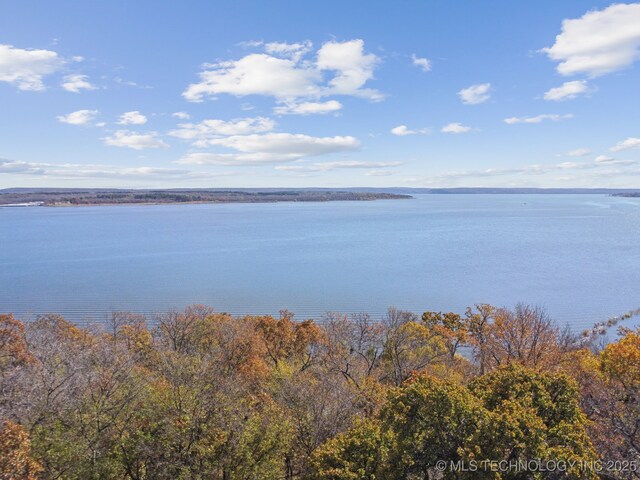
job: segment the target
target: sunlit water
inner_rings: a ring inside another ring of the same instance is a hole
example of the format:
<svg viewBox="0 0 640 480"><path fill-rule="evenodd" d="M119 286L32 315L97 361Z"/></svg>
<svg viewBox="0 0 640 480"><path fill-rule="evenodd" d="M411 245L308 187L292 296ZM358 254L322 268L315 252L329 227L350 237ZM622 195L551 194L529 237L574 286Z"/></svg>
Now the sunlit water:
<svg viewBox="0 0 640 480"><path fill-rule="evenodd" d="M481 302L510 306L520 301L545 306L554 318L579 330L595 322L640 306L640 200L596 195L420 195L411 200L356 202L200 205L0 208L0 310L25 319L44 312L58 312L76 321L101 320L114 309L151 313L196 303L211 304L216 310L234 313L275 313L284 307L295 312L298 318L319 317L328 310L346 312L366 311L378 317L391 305L418 312L428 309L463 311L466 306Z"/></svg>

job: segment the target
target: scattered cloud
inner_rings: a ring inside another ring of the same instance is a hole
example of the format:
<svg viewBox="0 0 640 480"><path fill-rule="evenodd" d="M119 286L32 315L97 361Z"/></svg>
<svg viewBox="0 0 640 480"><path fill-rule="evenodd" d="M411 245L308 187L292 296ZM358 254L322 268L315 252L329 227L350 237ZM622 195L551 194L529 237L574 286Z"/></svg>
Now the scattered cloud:
<svg viewBox="0 0 640 480"><path fill-rule="evenodd" d="M307 172L323 172L341 169L370 169L374 168L381 169L398 166L402 164L401 162L377 162L355 161L348 160L346 161L324 162L319 162L308 165L280 165L275 167L276 170L292 172L306 173Z"/></svg>
<svg viewBox="0 0 640 480"><path fill-rule="evenodd" d="M409 129L406 125L400 125L391 129L390 132L394 135L399 136L403 136L419 134L427 134L431 131L427 128L417 130L413 130Z"/></svg>
<svg viewBox="0 0 640 480"><path fill-rule="evenodd" d="M418 67L421 68L423 72L429 72L431 69L431 61L426 58L417 57L415 54L412 54L412 59L413 65Z"/></svg>
<svg viewBox="0 0 640 480"><path fill-rule="evenodd" d="M573 118L573 114L566 114L562 115L558 114L542 114L537 116L529 117L512 117L504 119L504 122L508 124L517 124L521 123L534 124L540 123L544 121L553 121L555 122L560 120Z"/></svg>
<svg viewBox="0 0 640 480"><path fill-rule="evenodd" d="M464 104L473 105L480 104L485 102L490 99L491 83L485 83L483 84L477 84L461 90L457 93Z"/></svg>
<svg viewBox="0 0 640 480"><path fill-rule="evenodd" d="M234 175L236 172L197 172L184 169L162 168L145 166L139 167L128 167L94 164L69 164L35 163L19 161L12 161L0 158L0 173L6 173L22 175L29 175L60 178L115 178L122 179L126 178L145 179L194 179L221 176Z"/></svg>
<svg viewBox="0 0 640 480"><path fill-rule="evenodd" d="M126 112L121 115L117 123L121 125L142 125L147 123L147 117L138 111L129 111L131 112Z"/></svg>
<svg viewBox="0 0 640 480"><path fill-rule="evenodd" d="M174 117L183 120L187 120L191 118L191 117L188 113L183 111L178 111L180 112L176 112L172 113L172 117Z"/></svg>
<svg viewBox="0 0 640 480"><path fill-rule="evenodd" d="M587 148L578 148L567 152L565 155L571 157L580 157L588 155L591 153L591 150Z"/></svg>
<svg viewBox="0 0 640 480"><path fill-rule="evenodd" d="M300 134L280 133L269 133L267 134L239 135L209 140L209 145L224 147L235 151L231 153L189 153L176 162L183 164L242 165L251 165L271 163L289 162L304 158L355 150L360 146L359 141L355 138L350 136L316 137Z"/></svg>
<svg viewBox="0 0 640 480"><path fill-rule="evenodd" d="M61 83L62 88L69 92L76 93L80 93L81 90L96 90L97 88L88 81L88 75L74 74L65 76L62 85Z"/></svg>
<svg viewBox="0 0 640 480"><path fill-rule="evenodd" d="M388 170L377 169L373 169L363 174L366 176L388 176L392 175L396 172Z"/></svg>
<svg viewBox="0 0 640 480"><path fill-rule="evenodd" d="M320 89L318 85L321 80L321 74L317 69L299 67L295 61L288 59L284 59L264 54L250 54L236 61L228 61L205 65L205 70L200 73L200 82L188 86L182 95L190 102L200 102L209 97L214 97L219 94L228 94L237 96L256 95L272 96L281 99L311 96L320 96Z"/></svg>
<svg viewBox="0 0 640 480"><path fill-rule="evenodd" d="M289 115L293 114L298 115L324 114L336 112L342 108L342 104L335 100L331 100L324 102L312 102L288 103L274 108L274 113L281 115Z"/></svg>
<svg viewBox="0 0 640 480"><path fill-rule="evenodd" d="M127 86L134 87L142 89L151 89L154 87L147 85L142 85L134 81L126 80L120 77L115 77L114 80L116 84Z"/></svg>
<svg viewBox="0 0 640 480"><path fill-rule="evenodd" d="M382 100L382 95L375 90L363 88L366 82L373 78L373 71L379 60L376 55L364 52L364 40L356 39L343 42L331 41L324 44L317 50L315 60L305 58L311 47L311 43L297 44L288 44L274 43L264 45L266 53L253 53L234 61L224 61L212 64L205 64L198 83L190 84L182 94L188 101L200 102L207 98L214 98L220 94L228 94L236 96L257 95L271 96L280 101L292 102L304 98L318 98L333 95L346 95L357 96L373 100ZM326 82L324 78L325 72L333 72L333 77Z"/></svg>
<svg viewBox="0 0 640 480"><path fill-rule="evenodd" d="M326 90L326 94L333 95L350 95L359 96L376 101L382 99L382 95L375 90L362 88L367 81L373 78L373 71L379 60L375 54L364 54L364 40L357 39L344 42L331 41L323 44L317 53L317 68L322 71L334 71L335 75L329 82L329 86Z"/></svg>
<svg viewBox="0 0 640 480"><path fill-rule="evenodd" d="M465 126L460 123L456 122L452 123L450 123L441 128L441 132L445 133L449 133L456 134L466 133L472 130L472 128L468 126Z"/></svg>
<svg viewBox="0 0 640 480"><path fill-rule="evenodd" d="M158 132L148 132L142 133L125 130L117 130L113 135L103 138L105 145L130 148L136 150L140 150L152 148L167 148L170 146L159 138Z"/></svg>
<svg viewBox="0 0 640 480"><path fill-rule="evenodd" d="M594 77L614 72L629 66L640 57L640 2L629 4L614 4L602 10L589 11L581 17L576 19L565 19L562 23L561 33L557 36L553 45L542 50L552 60L558 62L557 71L562 75L584 74Z"/></svg>
<svg viewBox="0 0 640 480"><path fill-rule="evenodd" d="M301 43L272 42L264 44L265 50L269 54L277 56L281 56L286 58L290 58L297 62L312 49L312 42L307 40Z"/></svg>
<svg viewBox="0 0 640 480"><path fill-rule="evenodd" d="M205 120L199 123L190 123L180 124L178 129L169 132L169 135L178 138L191 141L194 146L203 147L214 144L213 141L218 139L222 136L245 135L257 133L262 133L270 131L275 127L275 122L271 119L263 117L256 117L254 118L245 118L226 121L215 119Z"/></svg>
<svg viewBox="0 0 640 480"><path fill-rule="evenodd" d="M636 161L632 160L624 160L616 159L612 157L604 155L598 155L593 161L599 164L612 165L629 165L637 163Z"/></svg>
<svg viewBox="0 0 640 480"><path fill-rule="evenodd" d="M636 149L640 148L640 138L631 137L619 142L614 146L610 148L611 151L616 152L631 149Z"/></svg>
<svg viewBox="0 0 640 480"><path fill-rule="evenodd" d="M580 95L587 93L590 91L587 81L583 80L578 80L574 81L564 82L560 87L552 88L544 93L544 100L559 101L566 100L575 98Z"/></svg>
<svg viewBox="0 0 640 480"><path fill-rule="evenodd" d="M261 40L250 40L246 41L238 42L238 46L240 46L244 48L253 48L262 46L266 43L265 42Z"/></svg>
<svg viewBox="0 0 640 480"><path fill-rule="evenodd" d="M11 45L4 44L0 44L0 81L8 83L24 91L41 91L46 88L43 81L44 77L58 71L65 63L63 59L59 57L57 53L53 51L40 49L26 49L16 48Z"/></svg>
<svg viewBox="0 0 640 480"><path fill-rule="evenodd" d="M490 177L513 176L534 176L559 173L568 174L575 172L592 172L598 178L605 175L610 176L635 174L640 176L640 170L621 168L612 170L611 167L630 165L638 163L633 161L620 161L616 160L600 161L596 160L586 162L563 162L552 164L533 164L508 168L492 168L476 170L470 170L450 171L436 174L425 177L417 177L409 180L413 183L420 183L441 185L446 182L469 178L476 179ZM566 177L566 180L576 180L572 177Z"/></svg>
<svg viewBox="0 0 640 480"><path fill-rule="evenodd" d="M98 110L92 110L84 109L82 110L75 111L65 115L61 115L56 117L59 122L73 125L84 126L90 125L94 121L98 114Z"/></svg>

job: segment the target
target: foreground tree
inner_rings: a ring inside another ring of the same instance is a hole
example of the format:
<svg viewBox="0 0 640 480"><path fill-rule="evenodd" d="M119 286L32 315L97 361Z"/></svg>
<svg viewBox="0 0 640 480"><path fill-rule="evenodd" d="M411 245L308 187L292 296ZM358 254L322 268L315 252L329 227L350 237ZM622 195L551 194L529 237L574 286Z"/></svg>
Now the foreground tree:
<svg viewBox="0 0 640 480"><path fill-rule="evenodd" d="M414 376L400 388L391 393L378 418L360 424L350 431L331 440L316 453L313 464L317 478L423 479L438 478L497 478L488 464L473 471L457 471L449 466L458 462L498 462L503 461L527 463L539 459L555 461L586 461L596 459L585 429L586 419L580 411L576 385L565 376L539 373L516 365L511 365L478 378L467 387L424 374ZM564 478L582 479L595 478L594 473L580 468L577 462L574 469L562 474ZM502 479L529 478L529 473L515 470L500 473ZM447 467L444 472L437 470L438 462L446 462Z"/></svg>
<svg viewBox="0 0 640 480"><path fill-rule="evenodd" d="M512 311L481 304L463 314L427 312L421 317L392 307L381 322L366 315L327 314L322 323L294 321L292 314L235 317L198 305L154 318L115 311L103 327L81 328L56 315L44 315L24 325L8 314L0 317L0 469L6 478L138 480L193 479L234 480L354 479L377 480L437 478L436 461L472 461L582 460L595 458L584 428L586 424L601 458L638 459L639 380L640 332L626 331L624 338L599 352L584 342L571 342L541 310L521 305ZM444 471L444 478L495 478L494 472L481 470L474 472ZM590 478L592 472L575 470L562 478ZM520 472L502 472L500 479L529 478Z"/></svg>
<svg viewBox="0 0 640 480"><path fill-rule="evenodd" d="M640 463L640 329L634 331L626 329L623 336L619 341L607 345L600 355L600 367L602 374L605 388L602 395L598 397L596 416L603 428L608 434L609 446L615 447L615 457L630 462ZM631 473L640 479L640 467Z"/></svg>

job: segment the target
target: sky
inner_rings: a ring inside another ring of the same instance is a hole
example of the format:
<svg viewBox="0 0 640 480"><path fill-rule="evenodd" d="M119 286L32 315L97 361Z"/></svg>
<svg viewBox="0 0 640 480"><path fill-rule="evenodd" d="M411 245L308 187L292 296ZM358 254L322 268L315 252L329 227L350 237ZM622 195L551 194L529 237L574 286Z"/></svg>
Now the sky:
<svg viewBox="0 0 640 480"><path fill-rule="evenodd" d="M64 0L60 1L4 0L0 3L0 188L27 187L225 188L230 187L640 187L640 4L566 0L500 1L423 0L381 1L235 1Z"/></svg>

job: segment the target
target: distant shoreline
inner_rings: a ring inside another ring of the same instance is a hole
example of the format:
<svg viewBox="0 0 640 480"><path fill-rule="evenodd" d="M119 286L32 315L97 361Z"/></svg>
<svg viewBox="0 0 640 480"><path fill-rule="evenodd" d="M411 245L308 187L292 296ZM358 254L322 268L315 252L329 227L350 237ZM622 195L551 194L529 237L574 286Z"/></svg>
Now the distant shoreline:
<svg viewBox="0 0 640 480"><path fill-rule="evenodd" d="M411 199L411 195L388 193L336 191L240 191L236 190L220 191L205 190L193 191L151 190L115 190L111 191L97 190L80 190L78 191L46 191L14 192L0 191L0 207L24 208L31 207L119 206L148 205L258 203L303 202L356 201Z"/></svg>
<svg viewBox="0 0 640 480"><path fill-rule="evenodd" d="M625 192L621 193L615 193L610 196L612 196L616 197L633 198L640 198L640 192Z"/></svg>
<svg viewBox="0 0 640 480"><path fill-rule="evenodd" d="M23 208L36 206L53 207L137 205L258 203L351 201L361 201L411 199L413 195L431 194L435 195L514 194L526 195L563 194L590 194L632 198L640 198L640 189L577 188L573 189L551 188L471 188L467 187L453 188L369 188L361 187L338 189L306 188L302 189L285 188L257 189L248 188L230 189L76 189L54 188L20 188L0 189L0 207Z"/></svg>

